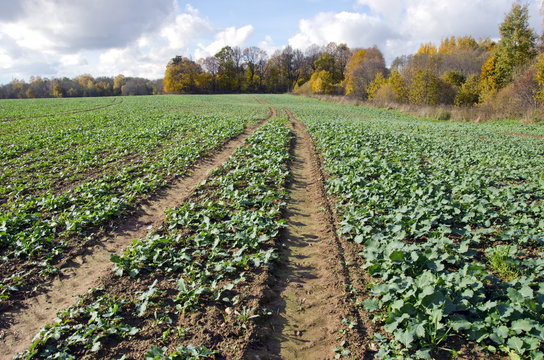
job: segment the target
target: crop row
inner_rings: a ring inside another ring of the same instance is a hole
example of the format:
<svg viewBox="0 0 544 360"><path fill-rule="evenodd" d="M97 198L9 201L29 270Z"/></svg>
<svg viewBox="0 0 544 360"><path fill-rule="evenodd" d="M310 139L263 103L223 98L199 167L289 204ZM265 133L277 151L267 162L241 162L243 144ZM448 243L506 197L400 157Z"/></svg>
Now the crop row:
<svg viewBox="0 0 544 360"><path fill-rule="evenodd" d="M284 223L282 212L287 196L285 187L289 176L286 164L290 157L288 150L291 134L282 120L276 119L265 124L246 140L247 144L237 149L232 157L199 185L186 203L170 211L164 224L144 238L136 240L120 255L113 255L114 270L109 281L87 293L79 303L60 313L56 322L45 327L36 338L33 345L18 358L68 359L91 355L110 358L119 351L136 356L143 343L148 345L147 359L170 359L239 356L248 342L254 319L268 314L259 305L259 285L267 268L277 256L275 241ZM131 344L140 344L138 349L131 348Z"/></svg>
<svg viewBox="0 0 544 360"><path fill-rule="evenodd" d="M374 110L349 107L360 119L342 116L327 105L292 105L297 115L302 116L324 157L325 168L331 177L327 184L328 190L336 196L341 236L360 245L366 271L375 279L369 286L370 290L360 289L364 307L382 331L374 337L379 345L378 357L388 359L431 358L445 352L455 354L460 341L485 352L508 354L513 358L543 359L544 349L544 262L542 249L544 245L544 149L538 139L515 137L506 134L499 124L481 128L464 124L436 123L388 115L389 119L381 120Z"/></svg>
<svg viewBox="0 0 544 360"><path fill-rule="evenodd" d="M37 119L28 119L6 124L0 131L0 161L3 171L0 175L0 203L17 203L24 202L27 196L35 196L44 192L58 193L75 183L85 182L90 177L98 177L109 171L114 171L126 163L141 161L141 157L153 157L165 147L173 146L186 132L198 127L199 117L243 117L247 119L265 118L267 109L250 99L254 103L242 109L236 104L226 99L221 103L216 104L201 98L161 98L143 98L136 102L132 99L128 99L116 107L88 113ZM207 111L199 110L203 103L208 103ZM183 104L187 109L176 109ZM266 111L254 112L262 109Z"/></svg>
<svg viewBox="0 0 544 360"><path fill-rule="evenodd" d="M58 271L50 265L53 258L61 254L74 236L88 236L89 229L117 216L176 177L186 174L197 159L222 145L227 140L243 132L248 118L243 116L195 115L191 116L183 115L181 120L176 121L169 116L153 128L146 130L144 126L138 127L139 133L131 134L139 140L131 142L129 137L125 141L122 136L114 136L115 143L137 143L132 150L137 151L145 147L146 139L161 150L141 156L140 161L121 165L116 171L91 179L64 192L56 193L49 191L38 195L16 196L3 205L0 217L0 248L3 259L2 270L3 279L0 284L0 300L9 297L10 293L18 290L18 286L24 283L24 279L40 268L45 273ZM22 270L13 274L9 267L12 261L30 261L39 266L28 271ZM130 128L125 121L109 129L113 134L117 130L126 135L129 132L120 129ZM94 137L91 142L99 145L99 138ZM130 121L135 122L141 115L131 117ZM68 139L71 137L62 131L61 135ZM36 162L40 163L43 159L37 158ZM77 136L74 130L72 138Z"/></svg>

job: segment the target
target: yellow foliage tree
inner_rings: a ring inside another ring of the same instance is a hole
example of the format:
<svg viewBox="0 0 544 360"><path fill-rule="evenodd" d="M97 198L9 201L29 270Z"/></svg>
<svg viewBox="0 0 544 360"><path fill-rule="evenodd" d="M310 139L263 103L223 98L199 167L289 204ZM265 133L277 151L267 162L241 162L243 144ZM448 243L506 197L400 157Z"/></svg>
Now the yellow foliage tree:
<svg viewBox="0 0 544 360"><path fill-rule="evenodd" d="M57 83L53 88L53 96L57 98L62 98L64 95L64 90L61 85Z"/></svg>
<svg viewBox="0 0 544 360"><path fill-rule="evenodd" d="M432 72L420 69L416 69L414 74L410 88L409 99L410 104L417 105L435 105L438 103L439 95L439 80Z"/></svg>
<svg viewBox="0 0 544 360"><path fill-rule="evenodd" d="M534 97L537 101L544 102L544 54L541 54L538 59L537 65L537 69L535 77L536 82L537 82L540 89L539 90L535 95Z"/></svg>
<svg viewBox="0 0 544 360"><path fill-rule="evenodd" d="M375 78L378 73L386 73L385 61L381 52L376 46L372 48L364 49L358 51L353 54L346 65L345 78L345 90L347 95L357 96L363 98L367 98L367 89L370 84Z"/></svg>
<svg viewBox="0 0 544 360"><path fill-rule="evenodd" d="M389 82L392 88L392 90L396 98L396 101L400 103L404 103L408 102L408 97L409 91L406 82L402 76L397 70L393 70L389 79Z"/></svg>
<svg viewBox="0 0 544 360"><path fill-rule="evenodd" d="M452 53L474 50L478 48L478 43L475 39L470 36L466 36L458 37L452 36L443 40L439 46L438 53L443 54L454 54Z"/></svg>
<svg viewBox="0 0 544 360"><path fill-rule="evenodd" d="M120 74L114 77L113 89L114 95L120 95L122 86L126 84L126 79L124 75Z"/></svg>
<svg viewBox="0 0 544 360"><path fill-rule="evenodd" d="M498 88L498 75L496 65L496 57L491 55L482 67L479 84L480 92L480 103L484 100L491 94L495 92Z"/></svg>
<svg viewBox="0 0 544 360"><path fill-rule="evenodd" d="M449 38L445 38L441 43L439 47L438 52L442 54L449 54L453 53L456 50L457 46L456 36L452 36Z"/></svg>
<svg viewBox="0 0 544 360"><path fill-rule="evenodd" d="M421 45L417 53L418 55L422 55L424 54L429 55L433 55L437 54L437 50L436 46L432 43L427 43Z"/></svg>
<svg viewBox="0 0 544 360"><path fill-rule="evenodd" d="M327 71L323 70L313 74L310 80L312 83L312 91L317 94L332 94L334 91L334 86L332 74Z"/></svg>
<svg viewBox="0 0 544 360"><path fill-rule="evenodd" d="M365 58L367 51L366 49L362 49L353 54L348 63L346 67L346 80L345 78L346 84L345 88L346 90L346 95L353 95L357 86L354 74L356 68L360 67Z"/></svg>
<svg viewBox="0 0 544 360"><path fill-rule="evenodd" d="M374 100L376 94L380 88L381 88L388 83L387 79L385 79L383 75L381 72L377 73L375 79L371 82L366 90L366 91L368 95L368 100L372 101L373 100Z"/></svg>
<svg viewBox="0 0 544 360"><path fill-rule="evenodd" d="M173 92L188 93L196 91L199 89L198 85L198 81L204 82L206 80L198 76L203 73L200 65L189 59L183 57L177 56L170 61L165 72L164 83L164 90L167 92Z"/></svg>

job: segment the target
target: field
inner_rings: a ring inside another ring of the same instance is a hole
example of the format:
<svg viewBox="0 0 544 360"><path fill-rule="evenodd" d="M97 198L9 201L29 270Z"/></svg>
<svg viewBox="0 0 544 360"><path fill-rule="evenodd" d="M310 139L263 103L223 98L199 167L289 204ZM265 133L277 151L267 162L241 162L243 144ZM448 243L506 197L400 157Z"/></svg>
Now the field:
<svg viewBox="0 0 544 360"><path fill-rule="evenodd" d="M338 105L285 95L168 96L0 101L0 178L0 357L27 359L199 359L361 358L400 359L544 359L544 127L507 121L481 124L438 122L373 108Z"/></svg>

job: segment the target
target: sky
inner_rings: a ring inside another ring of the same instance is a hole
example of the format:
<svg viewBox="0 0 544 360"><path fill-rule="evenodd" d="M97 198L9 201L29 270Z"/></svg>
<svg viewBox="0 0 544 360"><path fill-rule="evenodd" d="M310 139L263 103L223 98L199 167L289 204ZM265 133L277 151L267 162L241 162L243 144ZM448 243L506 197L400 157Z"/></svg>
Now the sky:
<svg viewBox="0 0 544 360"><path fill-rule="evenodd" d="M196 0L0 0L0 85L16 79L28 81L30 76L53 77L73 77L86 73L96 76L114 76L118 74L154 79L163 77L166 63L177 54L196 60L213 55L225 45L245 47L258 46L270 54L288 45L303 50L312 44L325 45L330 42L345 43L352 48L377 46L384 54L389 65L396 56L414 53L422 43L433 42L438 45L444 37L470 35L475 38L486 37L499 38L498 26L512 7L513 0L244 0L238 1ZM543 32L543 17L540 13L544 0L528 0L530 24L539 35Z"/></svg>

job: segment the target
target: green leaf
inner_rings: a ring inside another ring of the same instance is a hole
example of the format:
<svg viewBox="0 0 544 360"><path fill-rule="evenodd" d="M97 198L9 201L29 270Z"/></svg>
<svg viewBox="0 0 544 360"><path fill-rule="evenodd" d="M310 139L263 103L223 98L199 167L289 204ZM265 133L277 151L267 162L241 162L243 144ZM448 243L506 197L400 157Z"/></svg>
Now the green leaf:
<svg viewBox="0 0 544 360"><path fill-rule="evenodd" d="M471 328L472 323L464 318L459 318L459 319L451 321L449 323L453 330L458 331L463 330L467 330Z"/></svg>
<svg viewBox="0 0 544 360"><path fill-rule="evenodd" d="M363 305L366 310L370 312L373 312L378 310L379 308L379 302L377 299L373 298L369 298L365 300L364 299Z"/></svg>
<svg viewBox="0 0 544 360"><path fill-rule="evenodd" d="M403 252L399 250L396 250L392 252L390 256L389 256L392 261L403 261L404 259L404 254Z"/></svg>
<svg viewBox="0 0 544 360"><path fill-rule="evenodd" d="M431 354L431 349L419 349L415 354L416 358L421 359L428 359L428 360L432 359Z"/></svg>
<svg viewBox="0 0 544 360"><path fill-rule="evenodd" d="M364 235L360 234L354 237L354 242L358 243L356 244L361 244L364 240Z"/></svg>
<svg viewBox="0 0 544 360"><path fill-rule="evenodd" d="M411 344L414 340L414 334L412 331L406 330L399 330L395 332L395 338L404 345L404 346L409 348Z"/></svg>
<svg viewBox="0 0 544 360"><path fill-rule="evenodd" d="M511 327L515 332L519 334L523 331L528 332L532 330L534 326L534 324L532 320L526 319L522 319L514 321L513 320Z"/></svg>
<svg viewBox="0 0 544 360"><path fill-rule="evenodd" d="M525 350L523 348L524 343L522 339L518 337L512 337L508 339L507 343L509 347L515 351L520 354L523 354Z"/></svg>
<svg viewBox="0 0 544 360"><path fill-rule="evenodd" d="M533 299L534 295L534 293L532 289L527 285L525 285L520 289L519 294L520 294L524 297L529 299Z"/></svg>

